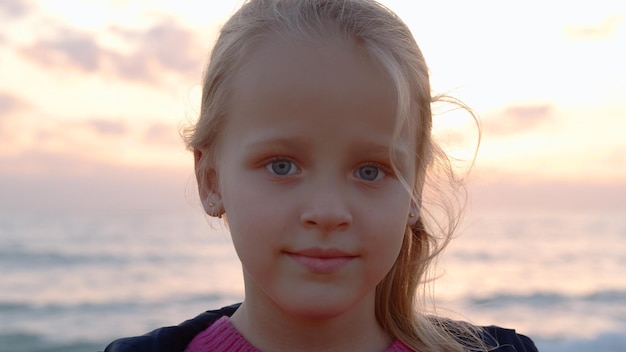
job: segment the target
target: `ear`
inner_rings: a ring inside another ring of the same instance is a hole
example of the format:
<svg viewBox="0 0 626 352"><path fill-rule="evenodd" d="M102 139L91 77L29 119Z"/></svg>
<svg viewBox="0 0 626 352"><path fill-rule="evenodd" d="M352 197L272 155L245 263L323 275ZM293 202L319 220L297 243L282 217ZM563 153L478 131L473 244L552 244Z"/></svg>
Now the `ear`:
<svg viewBox="0 0 626 352"><path fill-rule="evenodd" d="M199 150L194 150L194 165L200 200L206 213L211 216L216 217L221 217L225 212L222 202L219 190L219 184L216 170L213 165L213 162L207 159L209 156L203 153Z"/></svg>

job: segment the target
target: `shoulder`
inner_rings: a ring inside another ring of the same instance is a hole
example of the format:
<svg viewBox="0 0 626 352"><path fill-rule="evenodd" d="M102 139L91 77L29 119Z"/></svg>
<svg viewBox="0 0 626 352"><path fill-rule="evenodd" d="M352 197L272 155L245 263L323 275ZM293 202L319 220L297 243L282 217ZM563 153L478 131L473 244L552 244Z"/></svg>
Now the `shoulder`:
<svg viewBox="0 0 626 352"><path fill-rule="evenodd" d="M514 330L491 325L492 326L479 326L463 321L459 321L435 316L431 316L430 319L445 335L453 336L460 343L473 352L477 351L504 352L536 352L538 351L532 340L526 336L518 333Z"/></svg>
<svg viewBox="0 0 626 352"><path fill-rule="evenodd" d="M536 352L538 351L533 341L528 337L518 333L512 329L508 329L495 326L487 326L481 328L481 336L486 343L496 347L496 349L492 351L503 352Z"/></svg>
<svg viewBox="0 0 626 352"><path fill-rule="evenodd" d="M123 338L116 340L106 347L105 352L147 352L184 351L191 340L198 334L204 330L214 322L223 316L231 316L239 306L240 303L214 310L207 311L199 315L176 326L163 327L141 336Z"/></svg>

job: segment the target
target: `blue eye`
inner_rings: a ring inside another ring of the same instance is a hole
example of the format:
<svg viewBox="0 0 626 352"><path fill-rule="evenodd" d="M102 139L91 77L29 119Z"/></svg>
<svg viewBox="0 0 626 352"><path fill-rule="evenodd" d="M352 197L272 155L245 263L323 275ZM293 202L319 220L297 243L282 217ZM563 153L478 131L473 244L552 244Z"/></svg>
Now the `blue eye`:
<svg viewBox="0 0 626 352"><path fill-rule="evenodd" d="M386 174L378 167L370 165L366 165L359 168L355 171L355 176L364 180L369 181L376 181L382 179Z"/></svg>
<svg viewBox="0 0 626 352"><path fill-rule="evenodd" d="M284 176L292 174L296 172L297 168L294 163L288 160L283 159L279 159L270 162L266 165L266 169L271 172L275 174L280 176Z"/></svg>

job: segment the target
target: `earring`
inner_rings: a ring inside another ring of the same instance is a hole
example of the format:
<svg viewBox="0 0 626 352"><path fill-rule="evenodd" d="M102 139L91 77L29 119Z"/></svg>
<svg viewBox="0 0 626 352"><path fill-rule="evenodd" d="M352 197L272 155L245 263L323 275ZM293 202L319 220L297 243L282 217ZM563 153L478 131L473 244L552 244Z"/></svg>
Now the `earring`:
<svg viewBox="0 0 626 352"><path fill-rule="evenodd" d="M201 200L201 201L204 208L205 212L210 213L212 209L215 205L215 203L211 201L207 198L205 198Z"/></svg>
<svg viewBox="0 0 626 352"><path fill-rule="evenodd" d="M221 202L212 200L213 196L204 199L202 199L202 204L205 211L208 215L215 217L221 218L223 213L224 213L224 209L220 206Z"/></svg>
<svg viewBox="0 0 626 352"><path fill-rule="evenodd" d="M417 221L420 215L419 214L419 208L414 208L412 207L409 212L408 215L408 223L410 226L414 225Z"/></svg>

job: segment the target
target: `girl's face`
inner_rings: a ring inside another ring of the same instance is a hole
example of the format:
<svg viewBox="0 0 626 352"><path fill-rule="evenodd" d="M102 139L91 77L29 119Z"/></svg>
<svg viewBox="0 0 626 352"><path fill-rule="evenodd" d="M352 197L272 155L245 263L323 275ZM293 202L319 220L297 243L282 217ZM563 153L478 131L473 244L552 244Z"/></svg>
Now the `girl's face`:
<svg viewBox="0 0 626 352"><path fill-rule="evenodd" d="M392 142L395 119L395 96L392 81L354 43L338 38L326 38L321 46L285 38L267 42L252 53L234 78L228 114L217 147L217 185L213 192L222 198L235 248L242 263L246 290L246 303L275 308L294 317L309 319L328 319L359 308L373 310L376 286L390 270L398 255L409 218L410 196L391 167L390 150L394 151L403 177L409 185L414 182L415 158L415 133L407 132Z"/></svg>

